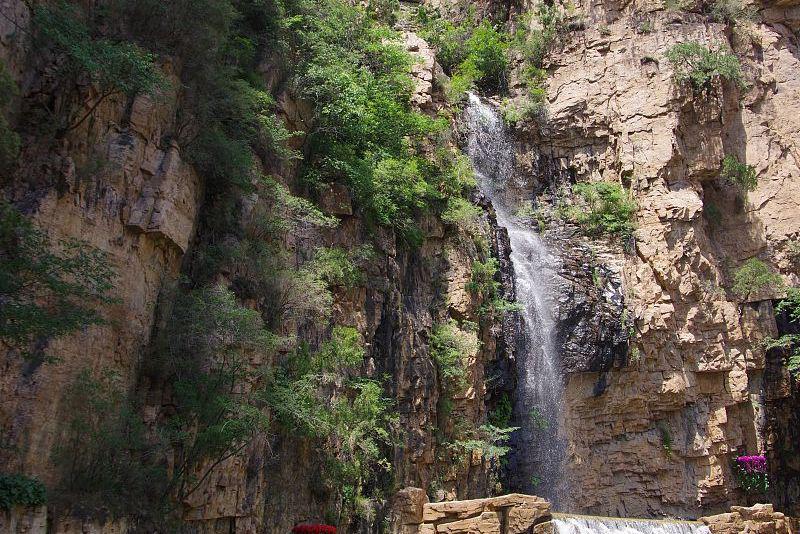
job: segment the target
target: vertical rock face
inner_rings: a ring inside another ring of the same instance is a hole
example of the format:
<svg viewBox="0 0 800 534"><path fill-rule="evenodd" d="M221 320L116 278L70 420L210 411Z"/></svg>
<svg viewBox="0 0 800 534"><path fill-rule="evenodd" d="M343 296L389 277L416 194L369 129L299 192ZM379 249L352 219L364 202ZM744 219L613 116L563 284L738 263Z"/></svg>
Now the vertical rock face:
<svg viewBox="0 0 800 534"><path fill-rule="evenodd" d="M548 120L519 132L523 170L535 175L542 157L553 160L571 179L616 181L630 186L638 206L634 254L607 253L597 262L622 277L611 286L623 294L632 335L630 356L624 358L623 335L603 336L581 327L581 313L597 314L596 324L608 322L591 307L590 291L574 277L564 290L564 364L569 373L565 414L573 488L581 488L580 509L588 512L627 516L665 513L690 516L724 507L740 498L731 469L732 456L747 451L772 450L764 435L764 351L760 341L775 331L770 299L779 296L766 290L741 303L729 292L732 270L748 258L759 257L779 269L788 283L798 282L786 252L800 227L797 131L797 46L791 9L765 8L760 21L731 38L747 74L750 89L740 93L733 87L719 86L705 98L675 84L665 52L672 44L694 40L707 45L729 40L729 30L699 13L667 10L653 2L577 2L575 19L586 29L569 32L548 67ZM720 178L720 161L728 153L756 168L760 185L744 199ZM610 351L589 351L568 339L585 340L584 332L609 343ZM585 255L578 246L572 253L575 268ZM707 214L715 210L721 214L715 221Z"/></svg>

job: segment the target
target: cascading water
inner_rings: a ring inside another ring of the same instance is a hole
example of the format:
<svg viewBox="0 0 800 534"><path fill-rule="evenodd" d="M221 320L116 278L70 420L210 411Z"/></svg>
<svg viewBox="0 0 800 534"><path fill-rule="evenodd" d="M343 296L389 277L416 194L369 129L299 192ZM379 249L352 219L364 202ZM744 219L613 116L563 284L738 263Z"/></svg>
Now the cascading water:
<svg viewBox="0 0 800 534"><path fill-rule="evenodd" d="M518 384L515 408L520 429L513 434L514 452L510 462L511 483L514 489L547 497L557 510L567 506L568 493L563 472L565 445L559 437L560 420L563 392L563 379L556 342L556 332L551 289L557 278L558 258L529 226L520 224L513 215L521 203L514 195L514 149L505 132L501 119L492 107L482 102L477 96L470 94L465 116L468 133L467 152L474 166L480 191L493 203L499 226L506 228L509 234L517 300L521 307L522 323L517 341L519 354L517 362Z"/></svg>
<svg viewBox="0 0 800 534"><path fill-rule="evenodd" d="M555 531L559 534L710 534L709 528L700 522L680 521L668 521L608 518L601 517L561 515L553 519Z"/></svg>
<svg viewBox="0 0 800 534"><path fill-rule="evenodd" d="M539 495L548 499L556 510L570 509L572 496L564 473L565 444L559 433L563 400L563 379L559 353L556 342L556 324L553 312L552 289L558 281L559 258L532 228L519 222L513 212L521 204L515 192L521 184L514 184L514 148L505 133L502 122L495 110L471 93L465 115L468 132L467 152L475 169L479 188L494 206L498 225L505 228L509 235L517 300L522 307L520 314L522 323L518 337L517 365L518 381L515 410L520 430L514 433L514 457L510 459L510 475L513 489ZM625 519L556 514L553 523L557 534L711 534L706 526L698 522Z"/></svg>

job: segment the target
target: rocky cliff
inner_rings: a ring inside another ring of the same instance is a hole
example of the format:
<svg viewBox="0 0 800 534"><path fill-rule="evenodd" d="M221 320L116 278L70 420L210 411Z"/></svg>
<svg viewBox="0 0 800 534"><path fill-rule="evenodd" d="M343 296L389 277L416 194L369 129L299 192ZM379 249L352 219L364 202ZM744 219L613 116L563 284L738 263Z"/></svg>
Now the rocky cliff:
<svg viewBox="0 0 800 534"><path fill-rule="evenodd" d="M568 446L567 465L572 512L625 516L700 517L746 501L731 469L735 455L767 452L774 488L764 496L787 514L798 514L797 381L787 370L783 352L766 350L763 341L793 328L775 319L774 304L786 294L776 284L739 297L731 291L735 270L750 258L760 258L790 286L800 283L792 246L800 236L800 163L798 159L798 7L792 2L752 4L752 21L715 21L704 2L580 1L562 8L566 20L545 62L546 112L516 123L518 196L538 210L533 226L562 256L555 315L566 386L562 428ZM171 83L156 96L115 94L102 99L89 118L62 135L43 134L35 110L76 104L89 109L99 96L97 84L80 77L66 90L58 68L61 57L43 51L34 36L32 4L14 0L0 0L0 57L19 88L11 121L22 141L15 169L2 179L3 196L55 242L76 237L107 254L116 275L110 301L101 308L106 321L42 341L53 361L4 349L0 382L1 471L27 474L57 488L65 468L54 459L71 408L66 393L82 373L111 374L136 404L151 435L176 412L175 387L159 378L152 361L170 327L177 286L199 280L208 243L244 241L233 232L220 239L215 217L221 197L174 133L183 124L192 90L183 86L185 57L165 55L158 64ZM515 316L485 314L486 297L474 289L475 272L495 258L500 270L488 274L506 300L514 300L508 239L496 222L491 205L475 191L470 200L479 208L469 224L448 222L430 211L414 213L421 237L413 247L397 230L371 221L352 186L342 180L310 188L300 164L260 154L254 164L295 198L310 200L332 223L279 234L279 249L298 271L322 248L371 252L356 283L330 283L331 309L322 321L309 322L307 308L278 317L275 303L246 287L248 265L219 268L206 277L233 290L241 306L258 312L266 324L276 318L275 333L318 350L338 324L356 328L365 352L353 376L378 380L397 414L395 442L386 447L391 473L345 528L368 530L384 524L394 531L451 516L506 525L519 502L484 501L468 513L427 503L422 517L422 501L480 498L507 490L498 459L473 445L458 450L515 395ZM272 425L210 469L178 507L177 518L192 532L285 532L299 522L337 521L335 497L319 478L326 465L319 442L277 425L277 416L263 408ZM636 228L629 242L587 236L557 208L575 183L600 181L622 184L636 201ZM415 25L402 22L402 47L411 54L412 107L429 117L445 116L447 149L456 147L460 109L446 98L447 77ZM717 81L702 97L675 81L665 50L686 40L730 47L743 64L746 87ZM260 59L258 74L276 99L271 111L294 135L287 144L307 157L314 131L313 104L296 96L275 49ZM33 532L43 531L48 512L51 532L122 532L150 528L133 517L60 504L45 512L31 509L13 516ZM458 338L477 338L462 353L464 379L450 384L431 347L439 326ZM253 226L259 213L273 208L274 196L257 189L237 191L231 216L240 226ZM477 2L477 17L521 26L517 17L538 7L526 2ZM723 159L730 154L755 169L758 186L745 194L720 177ZM277 368L289 362L293 351L281 346L248 365ZM456 21L465 18L469 2L428 2ZM525 97L519 68L507 90L511 102ZM331 403L347 394L343 378L329 388ZM408 498L393 493L406 486L421 488ZM170 451L165 462L173 470L181 452ZM236 390L255 391L260 384L239 384Z"/></svg>

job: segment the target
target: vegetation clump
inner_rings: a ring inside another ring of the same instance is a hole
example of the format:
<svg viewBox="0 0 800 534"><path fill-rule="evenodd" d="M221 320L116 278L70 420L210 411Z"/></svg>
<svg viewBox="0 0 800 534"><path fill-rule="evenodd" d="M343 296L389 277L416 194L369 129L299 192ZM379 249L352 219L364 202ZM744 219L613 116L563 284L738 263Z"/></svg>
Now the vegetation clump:
<svg viewBox="0 0 800 534"><path fill-rule="evenodd" d="M308 437L322 444L318 450L323 457L323 479L328 490L336 494L340 518L357 515L370 489L375 489L381 475L390 471L390 464L383 451L393 443L397 425L391 401L384 396L383 389L378 381L362 378L349 378L355 367L363 361L364 349L361 337L355 329L350 327L336 327L330 340L313 353L305 346L301 346L281 369L275 372L265 392L266 401L276 416L278 424L286 431ZM333 384L342 379L345 385L333 394Z"/></svg>
<svg viewBox="0 0 800 534"><path fill-rule="evenodd" d="M472 9L460 24L455 24L442 18L437 12L429 11L423 6L418 10L418 18L423 28L422 35L437 51L437 59L447 74L451 75L450 98L454 101L460 99L464 92L475 86L485 90L497 91L504 89L507 83L509 62L508 53L510 44L508 35L486 20L476 25L474 21L475 13Z"/></svg>
<svg viewBox="0 0 800 534"><path fill-rule="evenodd" d="M39 506L47 503L47 494L45 486L38 479L20 474L8 474L2 473L0 476L0 510L8 511L15 506Z"/></svg>
<svg viewBox="0 0 800 534"><path fill-rule="evenodd" d="M731 287L732 292L739 298L746 298L753 294L762 290L779 289L783 286L783 281L779 274L775 273L766 263L756 258L750 258L734 271L733 276L733 284Z"/></svg>
<svg viewBox="0 0 800 534"><path fill-rule="evenodd" d="M719 48L710 48L696 42L687 42L674 45L667 51L666 56L673 67L675 80L680 83L689 83L693 89L707 94L711 92L715 80L722 79L742 89L746 86L739 59L734 55L726 52Z"/></svg>
<svg viewBox="0 0 800 534"><path fill-rule="evenodd" d="M777 338L767 340L766 347L768 349L778 348L784 350L786 355L786 365L791 374L800 379L800 334L787 333ZM785 314L788 321L794 325L800 325L800 289L796 288L789 288L786 295L775 307L776 314Z"/></svg>
<svg viewBox="0 0 800 534"><path fill-rule="evenodd" d="M467 378L466 374L470 359L476 356L480 348L480 343L476 334L477 325L466 323L462 329L456 321L451 319L448 322L436 325L432 329L429 343L431 356L436 364L445 385L451 389L461 389L466 386Z"/></svg>
<svg viewBox="0 0 800 534"><path fill-rule="evenodd" d="M115 515L161 513L165 502L157 502L167 487L167 473L164 464L164 444L157 440L150 441L138 409L122 386L120 377L108 372L96 376L84 369L66 389L63 399L59 439L53 453L53 461L62 467L61 477L50 500L66 507L73 505L86 509L105 509Z"/></svg>
<svg viewBox="0 0 800 534"><path fill-rule="evenodd" d="M581 205L573 206L568 212L569 218L580 227L587 236L605 236L614 237L626 242L630 239L635 228L636 205L627 192L618 183L602 182L583 182L575 185L573 191L581 201Z"/></svg>
<svg viewBox="0 0 800 534"><path fill-rule="evenodd" d="M501 296L501 283L497 280L498 262L496 258L491 257L484 262L478 261L473 262L472 268L471 279L466 285L467 290L474 294L479 299L480 305L477 314L482 317L498 317L504 314L519 310L519 305L506 299Z"/></svg>
<svg viewBox="0 0 800 534"><path fill-rule="evenodd" d="M747 5L741 0L715 0L711 6L710 13L712 19L718 22L726 23L734 25L753 20L756 11L751 7Z"/></svg>
<svg viewBox="0 0 800 534"><path fill-rule="evenodd" d="M4 63L0 60L0 176L8 172L15 162L20 149L20 140L19 136L11 127L9 121L11 102L18 92L18 88L8 72Z"/></svg>
<svg viewBox="0 0 800 534"><path fill-rule="evenodd" d="M165 86L166 82L161 70L156 66L154 55L129 41L93 37L89 28L83 19L84 12L63 0L53 5L39 5L34 10L33 22L43 39L66 57L62 75L70 79L85 74L98 87L99 96L88 106L88 110L80 110L74 115L70 115L60 129L61 134L77 127L84 122L103 101L114 94L134 95L142 93L152 94Z"/></svg>
<svg viewBox="0 0 800 534"><path fill-rule="evenodd" d="M3 305L0 309L0 340L30 356L33 344L45 342L50 338L72 333L87 326L106 322L99 309L102 305L115 302L111 295L115 275L108 254L76 239L66 239L55 242L9 203L0 200L0 295Z"/></svg>
<svg viewBox="0 0 800 534"><path fill-rule="evenodd" d="M755 190L758 184L756 171L753 166L742 163L733 155L727 155L722 161L722 168L721 177L738 188L743 194Z"/></svg>

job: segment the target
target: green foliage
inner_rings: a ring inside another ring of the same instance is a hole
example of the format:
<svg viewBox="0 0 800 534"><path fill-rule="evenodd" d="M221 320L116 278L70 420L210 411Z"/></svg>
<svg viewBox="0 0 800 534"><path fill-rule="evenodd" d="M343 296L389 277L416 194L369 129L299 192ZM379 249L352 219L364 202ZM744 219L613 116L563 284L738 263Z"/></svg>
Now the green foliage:
<svg viewBox="0 0 800 534"><path fill-rule="evenodd" d="M310 269L314 274L318 278L325 281L330 286L341 286L352 287L359 284L363 281L363 275L348 252L340 248L327 248L323 247L316 250Z"/></svg>
<svg viewBox="0 0 800 534"><path fill-rule="evenodd" d="M755 15L755 10L751 7L747 5L741 0L716 0L712 3L710 14L714 21L728 23L733 25L752 20Z"/></svg>
<svg viewBox="0 0 800 534"><path fill-rule="evenodd" d="M20 137L14 132L9 123L10 105L12 100L18 93L18 89L14 81L6 69L5 64L0 60L0 176L8 172L15 162L19 153L20 145Z"/></svg>
<svg viewBox="0 0 800 534"><path fill-rule="evenodd" d="M390 400L384 397L382 386L377 381L360 378L343 380L344 387L332 392L331 385L339 381L363 361L364 351L360 336L354 328L336 326L331 340L323 344L318 352L312 353L305 347L299 348L283 368L277 371L264 392L264 397L283 430L301 434L319 443L318 450L324 461L323 479L329 490L335 492L340 502L340 510L346 515L355 515L364 497L365 486L382 472L390 470L390 465L383 452L383 448L393 443L392 435L397 424Z"/></svg>
<svg viewBox="0 0 800 534"><path fill-rule="evenodd" d="M293 36L298 54L298 63L292 84L299 96L315 103L314 128L309 137L309 155L306 161L305 176L310 185L341 179L349 183L359 204L370 220L378 224L395 227L406 240L413 244L419 241L419 232L414 223L416 213L427 208L430 200L440 198L441 193L433 186L440 181L440 169L432 168L417 155L416 147L441 127L441 123L411 109L409 102L412 86L409 70L411 59L400 43L396 32L379 24L365 12L334 0L319 0L292 19Z"/></svg>
<svg viewBox="0 0 800 534"><path fill-rule="evenodd" d="M451 85L448 98L452 101L458 101L465 92L475 85L484 90L493 91L502 90L507 83L509 63L508 59L509 37L486 20L476 25L474 21L474 11L458 25L444 19L436 12L428 12L424 7L419 10L418 18L423 28L421 34L437 51L437 59L447 73L451 74Z"/></svg>
<svg viewBox="0 0 800 534"><path fill-rule="evenodd" d="M161 336L153 374L172 383L174 412L163 430L165 437L178 454L170 482L170 490L175 491L179 499L183 499L198 489L215 465L238 453L258 434L267 431L268 420L259 397L248 393L250 389L257 386L265 371L251 363L261 361L276 343L275 337L265 329L259 312L238 305L232 292L220 286L212 286L181 292L177 297L168 327Z"/></svg>
<svg viewBox="0 0 800 534"><path fill-rule="evenodd" d="M101 102L111 95L117 93L131 96L142 93L153 94L166 86L165 78L155 63L155 56L130 41L96 37L84 19L88 18L83 10L62 0L54 5L41 5L34 7L33 22L43 40L66 58L62 66L61 76L70 80L85 75L99 88L99 97L85 110L80 110L76 116L72 115L73 110L69 110L66 121L59 130L60 135L75 128L88 118Z"/></svg>
<svg viewBox="0 0 800 534"><path fill-rule="evenodd" d="M668 458L671 458L673 453L673 441L670 429L666 423L662 421L657 424L657 428L659 432L661 438L662 448Z"/></svg>
<svg viewBox="0 0 800 534"><path fill-rule="evenodd" d="M497 280L498 260L493 257L484 262L478 261L473 262L470 282L466 284L467 290L476 295L481 303L477 313L481 316L497 317L507 313L519 310L519 304L504 299L501 295L501 282Z"/></svg>
<svg viewBox="0 0 800 534"><path fill-rule="evenodd" d="M397 18L397 12L400 8L400 4L399 0L369 0L367 4L367 10L376 20L388 24L394 24Z"/></svg>
<svg viewBox="0 0 800 534"><path fill-rule="evenodd" d="M800 377L800 334L785 334L776 339L768 339L765 344L767 349L779 348L785 351L787 368L793 376ZM776 314L785 312L788 319L791 323L800 324L800 289L796 288L788 288L785 298L780 301L775 307Z"/></svg>
<svg viewBox="0 0 800 534"><path fill-rule="evenodd" d="M459 440L450 445L451 449L464 455L469 455L476 451L481 453L484 458L495 462L507 454L510 449L506 444L511 434L519 428L517 427L498 428L490 424L485 424L469 433L467 439Z"/></svg>
<svg viewBox="0 0 800 534"><path fill-rule="evenodd" d="M448 224L465 229L467 232L475 234L478 230L478 221L483 212L480 208L462 197L450 197L447 201L447 205L441 216L442 221Z"/></svg>
<svg viewBox="0 0 800 534"><path fill-rule="evenodd" d="M45 486L38 479L20 474L10 474L0 473L0 509L8 511L15 506L39 506L47 503L47 494Z"/></svg>
<svg viewBox="0 0 800 534"><path fill-rule="evenodd" d="M722 214L718 206L713 202L709 200L706 200L703 205L703 215L706 220L712 225L716 227L720 225L722 220Z"/></svg>
<svg viewBox="0 0 800 534"><path fill-rule="evenodd" d="M454 319L447 322L436 325L432 329L429 342L431 356L436 364L445 385L452 389L461 389L465 387L467 382L466 374L470 359L476 356L480 348L480 342L477 337L476 326L472 324L465 324L463 330Z"/></svg>
<svg viewBox="0 0 800 534"><path fill-rule="evenodd" d="M550 427L550 423L538 407L533 407L529 414L531 422L533 427L541 430L545 430Z"/></svg>
<svg viewBox="0 0 800 534"><path fill-rule="evenodd" d="M734 271L733 276L733 284L731 288L732 292L739 298L747 298L753 293L763 290L780 289L783 285L783 281L779 274L773 272L771 268L765 263L757 258L750 258Z"/></svg>
<svg viewBox="0 0 800 534"><path fill-rule="evenodd" d="M300 154L286 145L293 136L275 114L275 103L256 71L261 49L285 49L286 43L280 39L286 29L287 7L282 2L267 0L257 2L225 0L116 0L113 9L114 14L121 14L132 32L142 42L161 53L181 58L183 79L186 89L183 93L174 135L182 146L187 158L206 180L206 194L213 199L240 189L250 190L257 177L252 174L254 157L288 159L298 158Z"/></svg>
<svg viewBox="0 0 800 534"><path fill-rule="evenodd" d="M721 78L743 89L746 85L739 60L735 55L726 52L719 48L712 49L695 42L687 42L674 45L667 51L666 56L673 67L675 80L680 83L688 82L696 90L706 93L711 92L715 80Z"/></svg>
<svg viewBox="0 0 800 534"><path fill-rule="evenodd" d="M548 54L552 52L558 42L558 38L566 32L566 19L558 3L544 3L539 4L535 12L524 15L521 19L514 37L513 46L522 53L528 69L542 69Z"/></svg>
<svg viewBox="0 0 800 534"><path fill-rule="evenodd" d="M609 236L618 238L624 241L630 239L635 228L636 205L629 195L619 184L606 182L583 182L575 185L573 190L581 200L583 205L569 211L569 215L573 222L579 225L585 234L592 236Z"/></svg>
<svg viewBox="0 0 800 534"><path fill-rule="evenodd" d="M162 506L157 500L166 487L167 472L163 464L163 451L158 443L150 443L146 437L145 425L139 416L138 411L123 389L120 377L107 373L97 378L84 369L67 388L63 399L60 435L53 453L53 462L62 468L62 476L52 497L58 504L109 510L114 514L139 513Z"/></svg>
<svg viewBox="0 0 800 534"><path fill-rule="evenodd" d="M521 101L512 101L508 100L504 101L501 110L502 116L505 123L511 126L516 126L521 123L543 117L546 109L546 96L543 88L537 87L531 90L531 96Z"/></svg>
<svg viewBox="0 0 800 534"><path fill-rule="evenodd" d="M132 43L102 38L96 39L91 36L90 30L82 19L82 12L75 6L62 1L52 6L40 5L34 9L34 23L43 36L68 58L67 68L74 74L85 73L89 75L93 82L98 84L102 92L113 90L129 95L141 93L153 93L165 85L165 81L159 69L154 65L154 56Z"/></svg>
<svg viewBox="0 0 800 534"><path fill-rule="evenodd" d="M490 424L495 427L502 428L506 428L510 426L510 423L513 416L513 408L510 397L506 392L500 398L494 410L489 413L488 419Z"/></svg>
<svg viewBox="0 0 800 534"><path fill-rule="evenodd" d="M30 347L34 342L71 333L90 325L103 323L104 319L98 309L100 305L114 302L110 295L115 275L106 253L76 239L60 240L54 244L44 232L36 227L13 206L5 202L0 202L0 299L3 303L0 313L0 338L5 343L20 350L27 355Z"/></svg>
<svg viewBox="0 0 800 534"><path fill-rule="evenodd" d="M723 158L721 177L734 185L743 193L756 190L757 185L757 176L755 168L751 165L740 163L735 155L728 155Z"/></svg>

